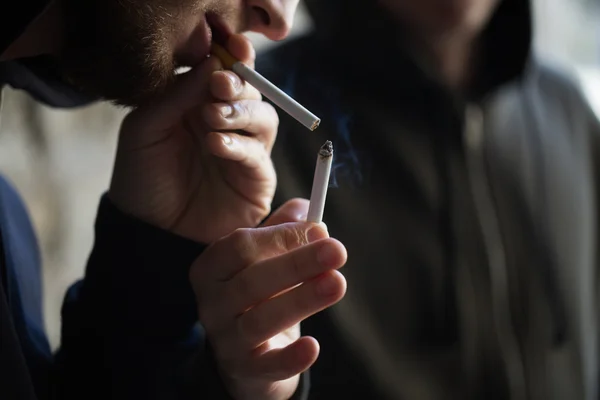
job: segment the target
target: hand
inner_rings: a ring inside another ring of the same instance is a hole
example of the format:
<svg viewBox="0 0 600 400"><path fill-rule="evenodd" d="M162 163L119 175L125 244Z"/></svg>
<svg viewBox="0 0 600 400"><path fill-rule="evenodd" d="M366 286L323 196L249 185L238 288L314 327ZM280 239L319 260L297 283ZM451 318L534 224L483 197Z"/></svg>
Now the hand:
<svg viewBox="0 0 600 400"><path fill-rule="evenodd" d="M222 70L220 60L211 57L179 78L161 98L130 113L123 121L109 197L122 211L159 227L200 242L209 243L240 227L256 227L268 214L276 185L276 177L270 157L278 126L277 112L267 103L262 101L260 93L232 72ZM232 35L225 46L233 55L253 67L255 54L250 42L243 35Z"/></svg>
<svg viewBox="0 0 600 400"><path fill-rule="evenodd" d="M308 202L304 200L292 200L275 212L262 228L238 230L214 243L198 258L192 267L190 277L198 302L199 317L215 355L223 379L231 395L238 400L252 399L271 400L289 399L296 390L300 374L313 364L319 353L318 341L310 337L300 337L300 321L336 303L344 296L346 288L345 278L336 270L345 264L347 256L344 245L329 237L322 225L287 221L300 221L304 219L308 208Z"/></svg>

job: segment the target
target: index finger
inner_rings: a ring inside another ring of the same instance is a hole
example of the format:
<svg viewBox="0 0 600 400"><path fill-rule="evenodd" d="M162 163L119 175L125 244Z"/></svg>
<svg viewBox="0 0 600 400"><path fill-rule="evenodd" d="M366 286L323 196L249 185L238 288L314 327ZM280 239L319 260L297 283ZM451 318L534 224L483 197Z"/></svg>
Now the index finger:
<svg viewBox="0 0 600 400"><path fill-rule="evenodd" d="M212 281L227 281L251 264L286 253L299 247L317 240L328 237L327 232L322 226L304 222L296 222L267 227L250 229L240 229L227 236L211 245L196 261L192 267L190 278Z"/></svg>
<svg viewBox="0 0 600 400"><path fill-rule="evenodd" d="M225 46L232 56L243 63L252 68L255 66L256 52L250 40L245 36L240 34L236 34L229 37Z"/></svg>
<svg viewBox="0 0 600 400"><path fill-rule="evenodd" d="M305 221L309 206L309 202L307 199L295 198L288 201L271 213L271 214L264 222L262 226L265 227L283 224L290 222L300 222Z"/></svg>

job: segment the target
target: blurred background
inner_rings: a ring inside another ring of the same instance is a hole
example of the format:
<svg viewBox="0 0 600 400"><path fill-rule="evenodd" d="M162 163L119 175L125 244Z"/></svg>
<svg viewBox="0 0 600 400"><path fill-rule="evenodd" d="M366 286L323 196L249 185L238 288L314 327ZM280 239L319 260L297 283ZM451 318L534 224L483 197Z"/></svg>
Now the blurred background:
<svg viewBox="0 0 600 400"><path fill-rule="evenodd" d="M0 171L17 186L28 206L40 240L44 265L45 316L48 333L53 347L57 346L59 338L60 310L65 289L82 275L93 240L93 225L99 199L109 182L119 126L125 111L106 104L97 104L76 110L64 111L53 109L37 104L23 93L5 89L4 98L2 128L0 132ZM600 114L600 15L596 3L588 0L534 0L535 10L536 44L539 52L574 67L588 95ZM292 38L311 29L310 19L301 5ZM255 35L250 35L259 51L278 45Z"/></svg>

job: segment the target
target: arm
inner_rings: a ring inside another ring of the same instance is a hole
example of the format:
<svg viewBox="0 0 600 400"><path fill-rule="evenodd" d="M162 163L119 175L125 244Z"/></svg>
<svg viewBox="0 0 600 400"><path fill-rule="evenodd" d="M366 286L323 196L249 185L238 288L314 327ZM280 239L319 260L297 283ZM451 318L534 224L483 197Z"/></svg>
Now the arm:
<svg viewBox="0 0 600 400"><path fill-rule="evenodd" d="M59 400L80 398L125 399L180 399L225 396L219 379L211 379L209 372L216 373L217 367L210 357L198 350L204 348L201 332L196 327L196 306L190 292L187 270L203 248L197 243L212 243L235 229L255 226L268 214L275 187L275 175L269 155L276 135L278 120L274 109L262 101L259 93L228 72L221 69L217 60L210 58L180 77L161 98L131 112L123 122L111 186L107 197L102 202L96 224L96 242L83 280L70 289L63 310L63 342L57 360L63 383ZM242 36L232 35L228 46L239 59L253 61L250 43ZM218 268L227 268L233 252L230 246L221 246L219 252L211 251L213 264Z"/></svg>
<svg viewBox="0 0 600 400"><path fill-rule="evenodd" d="M92 398L115 399L160 399L187 398L183 393L176 393L182 373L200 343L201 337L198 328L194 298L188 279L188 269L194 260L203 250L204 246L149 225L120 213L105 196L101 201L95 229L96 241L86 269L85 279L72 286L67 294L62 311L63 323L61 348L57 355L62 384L59 399Z"/></svg>
<svg viewBox="0 0 600 400"><path fill-rule="evenodd" d="M208 346L199 361L232 396L222 398L274 400L308 399L308 376L306 372L319 355L319 344L314 338L301 336L300 321L338 302L345 294L345 280L336 270L344 265L346 258L345 247L330 237L323 228L303 221L309 201L291 200L275 212L261 228L239 230L211 244L192 266L190 276L197 299L199 318L205 328ZM212 367L216 362L218 369Z"/></svg>
<svg viewBox="0 0 600 400"><path fill-rule="evenodd" d="M194 294L188 279L189 268L206 247L123 215L105 196L101 201L96 224L96 242L87 267L85 278L71 287L67 294L63 308L62 346L56 357L60 384L57 398L61 400L80 399L197 399L226 400L233 399L223 381L211 345L205 340L204 331L197 323L197 314ZM301 375L292 400L304 400L308 398L309 379L306 371ZM221 246L224 251L212 256L212 260L230 259L231 246ZM283 223L292 218L278 214L269 219L271 223Z"/></svg>

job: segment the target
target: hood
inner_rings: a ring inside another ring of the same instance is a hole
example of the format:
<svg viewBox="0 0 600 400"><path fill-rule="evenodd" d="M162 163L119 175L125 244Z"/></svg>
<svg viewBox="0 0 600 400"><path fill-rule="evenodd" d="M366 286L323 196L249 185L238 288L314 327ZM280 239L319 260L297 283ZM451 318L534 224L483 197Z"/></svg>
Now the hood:
<svg viewBox="0 0 600 400"><path fill-rule="evenodd" d="M317 64L321 71L328 69L324 65L334 65L328 79L345 79L346 85L354 90L364 91L385 100L389 104L399 104L398 112L421 118L425 115L436 115L436 118L426 118L427 122L436 126L440 132L447 132L453 121L452 117L464 103L464 95L459 99L423 68L402 43L402 27L377 7L375 0L304 0L316 26L313 32L321 49L320 54L329 60ZM501 86L525 77L529 68L532 45L532 17L530 0L500 0L501 2L484 31L482 38L483 63L477 87L466 96L475 97L475 101L485 98ZM554 339L558 344L565 339L566 317L560 294L554 281L549 278L544 284L555 321ZM551 271L543 273L546 278L554 275ZM345 73L339 74L341 64ZM448 140L448 136L442 136L442 140Z"/></svg>
<svg viewBox="0 0 600 400"><path fill-rule="evenodd" d="M17 89L24 90L37 100L53 107L75 107L85 105L95 100L84 95L62 80L52 57L42 56L33 58L8 61L0 63L0 87L5 84ZM0 53L7 49L48 6L53 0L24 0L16 2L11 2L11 7L0 14Z"/></svg>
<svg viewBox="0 0 600 400"><path fill-rule="evenodd" d="M306 6L314 21L316 34L321 36L321 40L333 48L343 49L356 54L360 52L363 56L368 53L377 55L377 60L370 57L370 62L374 61L379 65L398 65L399 54L407 55L406 49L400 47L401 40L391 40L402 35L402 26L377 6L378 2L369 0L305 0ZM483 41L485 64L482 69L487 75L478 92L486 92L508 81L519 78L525 70L528 63L531 49L532 29L532 21L530 0L500 0L501 2L483 34ZM340 43L340 38L345 38L344 43Z"/></svg>
<svg viewBox="0 0 600 400"><path fill-rule="evenodd" d="M7 6L0 15L0 53L4 52L12 42L14 42L25 30L28 25L50 4L51 0L23 0L25 1L11 2L10 10Z"/></svg>

